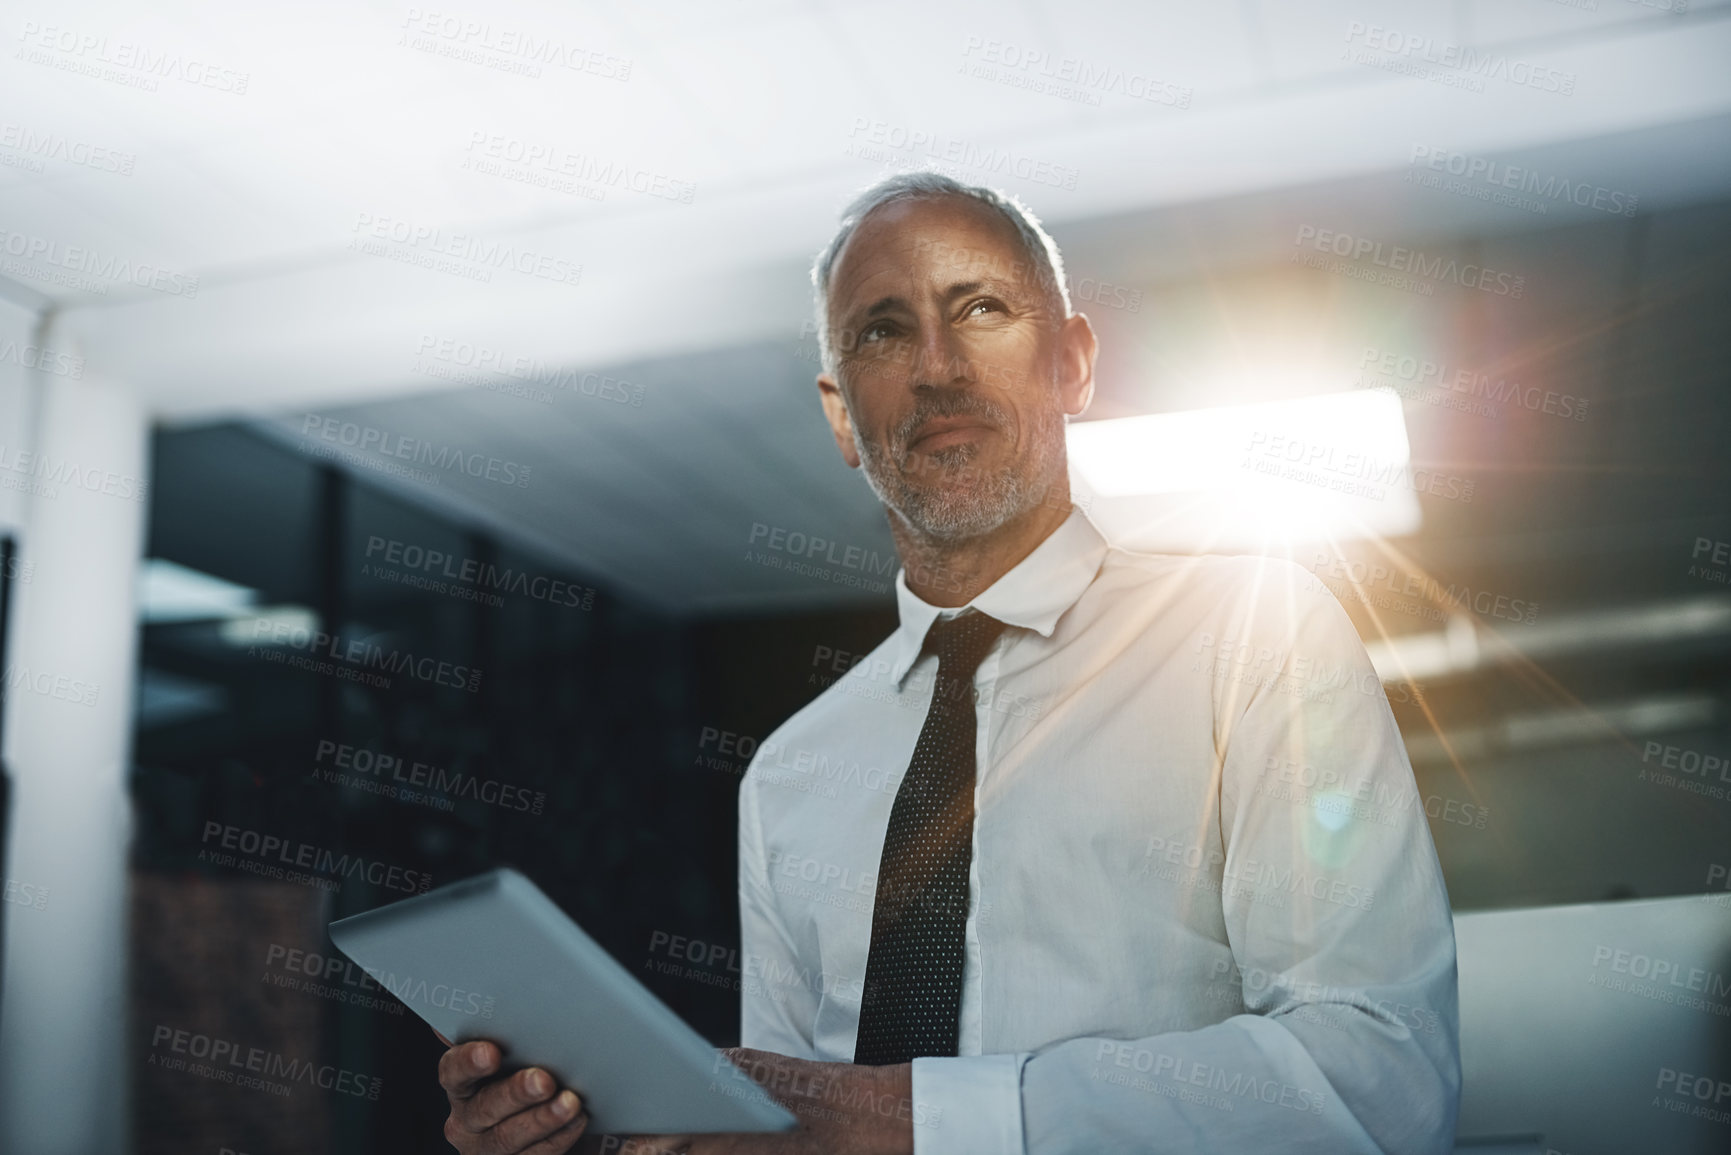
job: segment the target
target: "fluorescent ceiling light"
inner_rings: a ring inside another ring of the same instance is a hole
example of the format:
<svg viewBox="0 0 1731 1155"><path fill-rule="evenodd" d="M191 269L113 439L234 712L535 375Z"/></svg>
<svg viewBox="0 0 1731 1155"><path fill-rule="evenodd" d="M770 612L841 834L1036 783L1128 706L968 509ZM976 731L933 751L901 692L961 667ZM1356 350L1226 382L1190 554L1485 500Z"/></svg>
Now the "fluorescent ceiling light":
<svg viewBox="0 0 1731 1155"><path fill-rule="evenodd" d="M142 565L139 582L139 598L142 620L147 623L219 622L220 638L229 645L242 646L303 643L320 629L321 619L314 609L294 604L258 607L259 591L159 558L151 558Z"/></svg>
<svg viewBox="0 0 1731 1155"><path fill-rule="evenodd" d="M235 646L271 645L275 644L298 645L304 648L320 628L321 620L316 611L300 605L266 606L257 612L231 618L222 623L221 634L223 640Z"/></svg>
<svg viewBox="0 0 1731 1155"><path fill-rule="evenodd" d="M1592 704L1565 709L1511 715L1489 725L1451 729L1438 733L1414 733L1404 738L1410 759L1416 763L1447 763L1456 759L1473 760L1525 751L1613 741L1619 736L1628 739L1650 734L1668 733L1714 726L1720 713L1718 699L1711 693L1698 691Z"/></svg>
<svg viewBox="0 0 1731 1155"><path fill-rule="evenodd" d="M138 598L142 620L147 623L181 622L229 618L249 611L256 601L257 591L160 558L149 558L141 566L138 587Z"/></svg>
<svg viewBox="0 0 1731 1155"><path fill-rule="evenodd" d="M1464 613L1453 616L1446 629L1367 641L1366 648L1383 681L1405 678L1422 681L1469 673L1481 667L1581 653L1706 639L1731 633L1731 598L1710 594L1681 601L1598 610L1555 616L1549 620L1500 632L1477 626Z"/></svg>
<svg viewBox="0 0 1731 1155"><path fill-rule="evenodd" d="M1413 468L1401 401L1389 391L1366 390L1263 403L1072 424L1068 430L1070 459L1077 496L1107 535L1127 546L1188 552L1258 549L1273 545L1411 534L1421 526L1416 490L1433 484L1431 474Z"/></svg>

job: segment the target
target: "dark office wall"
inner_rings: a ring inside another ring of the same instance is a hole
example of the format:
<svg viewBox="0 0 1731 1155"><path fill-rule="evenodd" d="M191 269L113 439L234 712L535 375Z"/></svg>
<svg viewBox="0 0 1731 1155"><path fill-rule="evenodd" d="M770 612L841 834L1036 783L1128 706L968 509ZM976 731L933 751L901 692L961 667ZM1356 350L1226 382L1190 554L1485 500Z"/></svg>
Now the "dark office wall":
<svg viewBox="0 0 1731 1155"><path fill-rule="evenodd" d="M190 1125L211 1149L383 1152L439 1150L443 1110L433 1070L441 1048L422 1025L341 961L322 929L326 921L407 895L410 872L437 885L504 863L523 870L681 1014L720 1045L737 1041L738 934L734 895L734 798L750 747L834 675L834 654L869 649L889 628L885 612L695 625L672 620L597 589L591 580L505 548L230 426L158 434L149 554L258 591L253 615L146 625L136 763L134 1010L142 1150L185 1150ZM150 1034L164 1023L380 1078L379 1099L336 1096L316 1110L285 1111L261 1092L160 1075L147 1064ZM250 832L400 870L398 887L348 876L332 891L262 875L282 857L235 853ZM397 671L383 687L360 677L390 669L341 660L352 642L367 652L443 662L457 687ZM294 646L292 625L312 620L337 641ZM418 780L417 761L445 775L445 792Z"/></svg>

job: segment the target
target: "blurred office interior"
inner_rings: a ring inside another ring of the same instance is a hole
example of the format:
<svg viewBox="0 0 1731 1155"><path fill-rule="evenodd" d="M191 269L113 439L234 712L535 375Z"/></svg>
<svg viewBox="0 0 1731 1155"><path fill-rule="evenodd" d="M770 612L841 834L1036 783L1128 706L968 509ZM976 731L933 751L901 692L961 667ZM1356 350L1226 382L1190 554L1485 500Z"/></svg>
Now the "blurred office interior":
<svg viewBox="0 0 1731 1155"><path fill-rule="evenodd" d="M1101 334L1096 402L1070 432L1077 502L1132 548L1286 556L1331 585L1362 632L1401 726L1459 925L1467 1071L1462 1151L1722 1151L1731 1127L1654 1084L1655 1070L1731 1081L1731 990L1693 1006L1600 983L1618 957L1731 973L1731 69L1731 3L1527 0L982 7L679 4L585 9L516 2L460 22L389 4L240 10L179 1L145 11L94 2L18 15L0 92L0 522L8 536L4 759L10 776L0 1053L0 1147L32 1152L404 1152L442 1149L437 1040L340 960L325 922L505 862L528 872L623 963L717 1045L738 1041L734 794L756 745L895 626L893 546L873 494L839 459L818 406L808 266L850 194L889 171L929 167L1022 196L1059 242L1073 299ZM376 1077L375 1097L251 1091L152 1064L152 1033L165 1024ZM380 864L395 882L274 877L221 846L239 831ZM1397 481L1357 490L1326 447L1344 447ZM333 656L348 644L408 659L382 678ZM555 64L522 49L522 32L584 47Z"/></svg>

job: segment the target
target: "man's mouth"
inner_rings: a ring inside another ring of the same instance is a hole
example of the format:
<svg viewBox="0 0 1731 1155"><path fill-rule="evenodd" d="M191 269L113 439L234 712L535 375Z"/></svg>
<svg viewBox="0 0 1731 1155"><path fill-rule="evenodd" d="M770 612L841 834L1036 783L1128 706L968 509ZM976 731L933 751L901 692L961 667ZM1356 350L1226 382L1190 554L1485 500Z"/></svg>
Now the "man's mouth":
<svg viewBox="0 0 1731 1155"><path fill-rule="evenodd" d="M981 418L972 416L959 416L934 419L920 426L908 447L910 452L926 454L934 453L958 445L977 440L995 431L993 426Z"/></svg>

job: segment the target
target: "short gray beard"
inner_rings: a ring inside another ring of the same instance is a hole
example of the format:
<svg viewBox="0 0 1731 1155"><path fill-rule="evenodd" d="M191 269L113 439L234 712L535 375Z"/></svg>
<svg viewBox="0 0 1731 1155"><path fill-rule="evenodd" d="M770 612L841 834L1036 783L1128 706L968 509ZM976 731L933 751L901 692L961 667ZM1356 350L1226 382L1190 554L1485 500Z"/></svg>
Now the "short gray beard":
<svg viewBox="0 0 1731 1155"><path fill-rule="evenodd" d="M988 475L972 465L980 450L976 444L963 444L929 454L911 455L907 446L917 428L931 418L964 415L984 417L1006 434L1013 427L1008 412L992 401L974 394L938 394L931 400L922 399L911 415L892 434L887 448L860 438L856 444L867 481L881 503L901 517L919 535L934 542L953 543L985 536L1047 499L1055 467L1061 467L1064 423L1061 416L1044 406L1037 411L1028 456L1013 459ZM935 485L916 486L903 466L916 456L921 459L918 472L937 475ZM958 480L977 484L947 484Z"/></svg>

